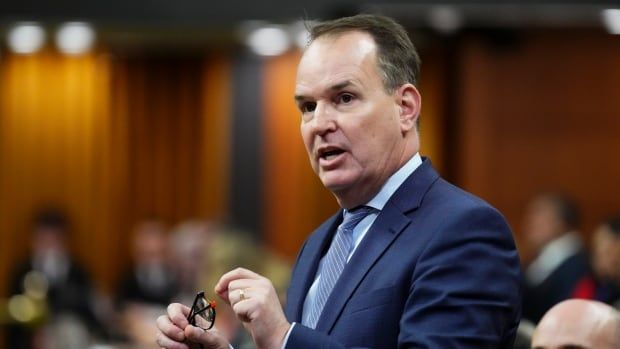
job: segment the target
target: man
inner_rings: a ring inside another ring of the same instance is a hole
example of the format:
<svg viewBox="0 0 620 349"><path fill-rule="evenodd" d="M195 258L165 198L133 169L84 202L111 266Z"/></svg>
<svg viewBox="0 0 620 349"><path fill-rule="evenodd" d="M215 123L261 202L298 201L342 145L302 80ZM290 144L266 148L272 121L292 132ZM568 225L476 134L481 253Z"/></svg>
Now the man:
<svg viewBox="0 0 620 349"><path fill-rule="evenodd" d="M156 218L150 218L140 221L133 229L133 266L125 272L121 279L117 292L117 303L123 312L127 306L159 306L168 304L177 293L177 289L168 258L166 229L163 223Z"/></svg>
<svg viewBox="0 0 620 349"><path fill-rule="evenodd" d="M608 219L599 226L595 234L593 266L595 271L595 274L599 281L594 295L595 299L615 306L616 308L620 308L620 267L620 228L620 216L616 216Z"/></svg>
<svg viewBox="0 0 620 349"><path fill-rule="evenodd" d="M85 325L94 332L100 332L101 326L96 316L93 304L93 288L88 274L70 254L66 241L66 237L70 229L69 221L64 212L56 208L46 208L36 214L32 228L33 233L32 238L31 254L27 260L17 266L10 283L10 294L36 298L43 296L47 306L45 314L37 314L46 318L45 324L52 328L63 323L77 323L81 329ZM42 326L33 326L33 323L17 323L9 327L7 338L7 348L17 349L22 348L31 348L44 337L49 341L54 341L62 338L59 334ZM71 318L76 321L64 321Z"/></svg>
<svg viewBox="0 0 620 349"><path fill-rule="evenodd" d="M576 290L580 298L597 300L614 306L620 309L620 269L617 267L620 266L620 216L610 218L602 222L600 226L595 231L592 248L592 273L584 277L577 283Z"/></svg>
<svg viewBox="0 0 620 349"><path fill-rule="evenodd" d="M524 274L525 280L523 317L537 323L546 311L559 302L571 298L583 298L576 286L581 278L589 274L588 258L576 230L579 224L578 208L571 200L560 194L541 194L534 198L529 204L526 211L524 222L524 235L531 248L537 256L528 266Z"/></svg>
<svg viewBox="0 0 620 349"><path fill-rule="evenodd" d="M301 250L294 268L287 298L286 312L282 311L270 281L246 269L236 269L222 276L214 290L225 300L230 303L259 348L510 348L512 344L520 315L519 262L510 231L501 215L487 204L442 180L427 160L420 158L417 122L422 102L416 85L419 69L419 58L404 29L392 20L381 16L361 15L318 24L311 31L311 42L304 53L298 68L295 98L301 114L301 132L313 169L343 209L325 222L308 238ZM201 332L186 323L187 307L175 304L169 307L168 316L159 317L158 345L167 348L187 348L181 341L199 342L207 348L227 348L215 331Z"/></svg>
<svg viewBox="0 0 620 349"><path fill-rule="evenodd" d="M572 299L559 303L546 313L535 330L532 343L532 349L587 349L591 348L602 349L615 349L620 348L620 313L610 306L596 301Z"/></svg>

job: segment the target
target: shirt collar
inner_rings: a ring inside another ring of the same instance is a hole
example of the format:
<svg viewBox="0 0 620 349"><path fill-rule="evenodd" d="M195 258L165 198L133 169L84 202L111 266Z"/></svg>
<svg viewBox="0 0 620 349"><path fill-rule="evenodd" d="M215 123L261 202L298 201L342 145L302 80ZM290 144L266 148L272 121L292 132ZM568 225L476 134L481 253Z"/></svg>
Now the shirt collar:
<svg viewBox="0 0 620 349"><path fill-rule="evenodd" d="M581 247L581 241L577 233L573 232L570 232L558 238L557 238L544 247L540 254L538 256L530 265L527 269L526 274L527 279L533 284L538 284L545 280L555 269L570 257L578 253Z"/></svg>
<svg viewBox="0 0 620 349"><path fill-rule="evenodd" d="M386 181L380 191L367 203L364 205L369 206L381 211L387 202L396 191L413 172L423 163L420 155L417 153L410 159Z"/></svg>

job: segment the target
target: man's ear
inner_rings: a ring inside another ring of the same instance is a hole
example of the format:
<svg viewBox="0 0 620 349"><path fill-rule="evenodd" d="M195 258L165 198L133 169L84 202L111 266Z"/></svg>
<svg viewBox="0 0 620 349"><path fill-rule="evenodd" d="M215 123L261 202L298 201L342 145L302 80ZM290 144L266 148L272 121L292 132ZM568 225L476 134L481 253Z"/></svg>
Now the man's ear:
<svg viewBox="0 0 620 349"><path fill-rule="evenodd" d="M416 122L419 116L421 109L421 97L417 89L414 85L408 83L399 87L396 92L397 101L399 108L399 115L401 127L401 131L405 133L416 127Z"/></svg>

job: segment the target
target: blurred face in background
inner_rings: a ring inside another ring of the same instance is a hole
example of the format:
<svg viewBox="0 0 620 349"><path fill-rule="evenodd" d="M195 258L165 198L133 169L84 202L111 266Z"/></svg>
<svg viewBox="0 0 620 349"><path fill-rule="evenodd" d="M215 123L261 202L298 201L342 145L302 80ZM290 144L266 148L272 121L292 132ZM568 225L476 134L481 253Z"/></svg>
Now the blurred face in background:
<svg viewBox="0 0 620 349"><path fill-rule="evenodd" d="M59 228L55 227L40 226L35 229L33 244L33 250L34 254L39 256L65 254L64 237L65 232Z"/></svg>
<svg viewBox="0 0 620 349"><path fill-rule="evenodd" d="M538 198L533 201L527 206L523 222L523 229L524 237L530 247L537 253L548 243L561 235L566 231L566 227L560 218L553 203L544 198Z"/></svg>
<svg viewBox="0 0 620 349"><path fill-rule="evenodd" d="M301 133L312 167L326 188L333 192L341 205L346 208L364 203L376 193L391 174L417 151L417 137L414 123L419 111L420 97L414 86L407 84L391 93L387 92L378 67L376 54L377 48L373 38L368 34L357 30L333 35L327 35L317 38L306 50L299 64L295 94L298 107L302 114ZM402 95L413 100L415 118L403 117Z"/></svg>
<svg viewBox="0 0 620 349"><path fill-rule="evenodd" d="M136 226L134 234L134 242L133 247L134 259L137 264L144 265L163 264L167 257L167 238L165 232L165 228L163 224L157 221L145 221Z"/></svg>
<svg viewBox="0 0 620 349"><path fill-rule="evenodd" d="M620 238L612 232L608 226L602 224L596 231L594 236L592 252L593 254L593 265L595 272L599 278L610 280L620 283Z"/></svg>

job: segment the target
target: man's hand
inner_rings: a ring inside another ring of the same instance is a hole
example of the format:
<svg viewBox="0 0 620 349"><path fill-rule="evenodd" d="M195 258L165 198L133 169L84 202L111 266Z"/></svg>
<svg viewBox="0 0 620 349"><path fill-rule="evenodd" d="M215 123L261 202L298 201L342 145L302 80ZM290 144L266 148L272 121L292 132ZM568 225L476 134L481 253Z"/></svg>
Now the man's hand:
<svg viewBox="0 0 620 349"><path fill-rule="evenodd" d="M189 324L186 318L190 311L189 307L183 305L178 303L168 305L167 314L157 318L157 325L158 331L156 335L156 341L159 346L165 349L191 349L195 347L191 343L202 344L204 349L229 349L228 341L214 328L208 331L205 331Z"/></svg>
<svg viewBox="0 0 620 349"><path fill-rule="evenodd" d="M281 349L284 338L291 325L286 319L276 292L270 280L247 269L238 268L223 275L216 286L215 291L222 299L230 304L237 317L241 320L244 326L250 333L256 346L260 349Z"/></svg>

